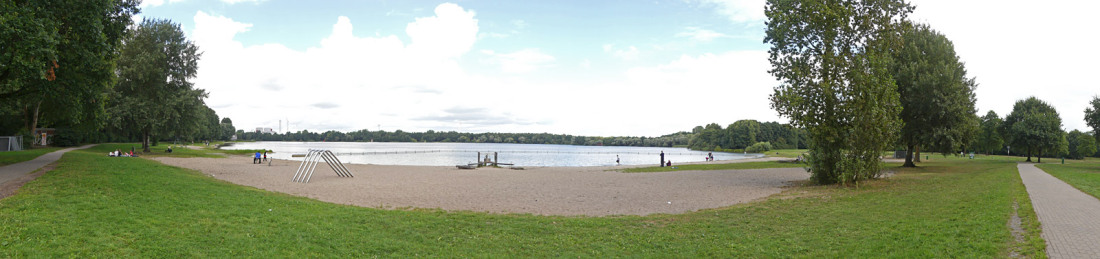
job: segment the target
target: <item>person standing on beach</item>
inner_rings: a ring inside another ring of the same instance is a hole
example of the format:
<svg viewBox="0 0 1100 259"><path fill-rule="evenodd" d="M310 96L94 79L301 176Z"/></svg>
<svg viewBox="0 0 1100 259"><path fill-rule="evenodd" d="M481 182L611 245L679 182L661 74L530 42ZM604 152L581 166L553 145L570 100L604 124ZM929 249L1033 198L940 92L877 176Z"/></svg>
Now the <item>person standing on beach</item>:
<svg viewBox="0 0 1100 259"><path fill-rule="evenodd" d="M619 165L620 165L620 160L619 155L616 155L616 164Z"/></svg>
<svg viewBox="0 0 1100 259"><path fill-rule="evenodd" d="M263 157L262 161L267 161L267 153L266 149L263 153Z"/></svg>
<svg viewBox="0 0 1100 259"><path fill-rule="evenodd" d="M660 156L660 166L663 167L665 166L665 155L663 151L661 151Z"/></svg>
<svg viewBox="0 0 1100 259"><path fill-rule="evenodd" d="M260 152L256 152L255 154L253 163L256 164L257 164L261 163L261 154Z"/></svg>

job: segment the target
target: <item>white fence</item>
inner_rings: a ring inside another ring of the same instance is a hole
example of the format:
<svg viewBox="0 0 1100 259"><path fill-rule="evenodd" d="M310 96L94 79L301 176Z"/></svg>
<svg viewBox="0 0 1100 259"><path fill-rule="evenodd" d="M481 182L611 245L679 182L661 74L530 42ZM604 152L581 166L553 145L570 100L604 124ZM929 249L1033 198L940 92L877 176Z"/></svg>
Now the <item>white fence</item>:
<svg viewBox="0 0 1100 259"><path fill-rule="evenodd" d="M18 151L23 150L22 143L22 136L0 136L0 152L7 151Z"/></svg>

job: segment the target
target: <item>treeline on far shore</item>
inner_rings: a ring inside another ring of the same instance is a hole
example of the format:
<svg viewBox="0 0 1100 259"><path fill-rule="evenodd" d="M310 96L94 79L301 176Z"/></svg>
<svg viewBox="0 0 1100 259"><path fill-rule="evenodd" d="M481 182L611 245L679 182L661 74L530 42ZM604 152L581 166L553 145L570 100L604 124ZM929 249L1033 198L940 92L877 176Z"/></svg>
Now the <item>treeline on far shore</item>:
<svg viewBox="0 0 1100 259"><path fill-rule="evenodd" d="M688 146L689 149L698 150L735 152L746 151L754 153L774 149L806 149L809 142L807 132L803 129L794 127L788 124L782 124L775 122L759 122L755 120L739 120L723 129L721 125L714 123L703 126L697 126L692 131L693 136Z"/></svg>
<svg viewBox="0 0 1100 259"><path fill-rule="evenodd" d="M382 131L359 130L346 133L337 131L313 132L306 130L281 134L254 132L246 132L238 130L237 134L238 140L253 141L316 141L339 142L436 142L469 143L497 143L542 144L580 145L597 146L619 146L662 147L687 146L694 134L687 132L679 132L656 137L604 137L578 136L563 134L537 133L464 133L452 131L439 131L429 130L425 132Z"/></svg>
<svg viewBox="0 0 1100 259"><path fill-rule="evenodd" d="M771 146L767 149L783 149L806 148L806 134L803 130L775 122L758 122L754 120L741 120L724 129L719 125L713 123L705 126L697 126L690 132L683 131L656 137L619 136L614 137L577 136L565 134L535 133L464 133L452 131L439 131L429 130L425 132L381 131L360 130L345 133L337 131L313 132L305 130L280 134L237 131L238 140L251 141L317 141L340 142L425 142L490 143L550 144L600 146L674 147L687 147L694 150L719 151L741 151L757 143L766 142Z"/></svg>

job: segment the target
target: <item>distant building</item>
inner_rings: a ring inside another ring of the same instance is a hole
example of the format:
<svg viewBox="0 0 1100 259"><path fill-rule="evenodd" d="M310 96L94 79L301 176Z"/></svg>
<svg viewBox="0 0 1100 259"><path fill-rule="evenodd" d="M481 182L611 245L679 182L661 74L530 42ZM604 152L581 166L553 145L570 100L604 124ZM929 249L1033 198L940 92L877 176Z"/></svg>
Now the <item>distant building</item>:
<svg viewBox="0 0 1100 259"><path fill-rule="evenodd" d="M257 127L255 131L256 133L271 134L275 134L275 131L271 128Z"/></svg>

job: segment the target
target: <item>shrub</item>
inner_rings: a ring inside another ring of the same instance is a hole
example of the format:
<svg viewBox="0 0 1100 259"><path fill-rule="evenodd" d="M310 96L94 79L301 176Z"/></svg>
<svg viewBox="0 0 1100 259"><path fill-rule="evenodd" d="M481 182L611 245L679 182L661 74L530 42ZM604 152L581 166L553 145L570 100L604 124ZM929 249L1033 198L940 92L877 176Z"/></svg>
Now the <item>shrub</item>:
<svg viewBox="0 0 1100 259"><path fill-rule="evenodd" d="M772 145L768 142L758 142L747 148L746 149L745 151L751 153L762 153L768 151L772 149Z"/></svg>
<svg viewBox="0 0 1100 259"><path fill-rule="evenodd" d="M49 138L51 146L63 147L67 147L79 145L81 141L81 137L79 133L73 130L66 128L57 128L54 133L55 134Z"/></svg>

